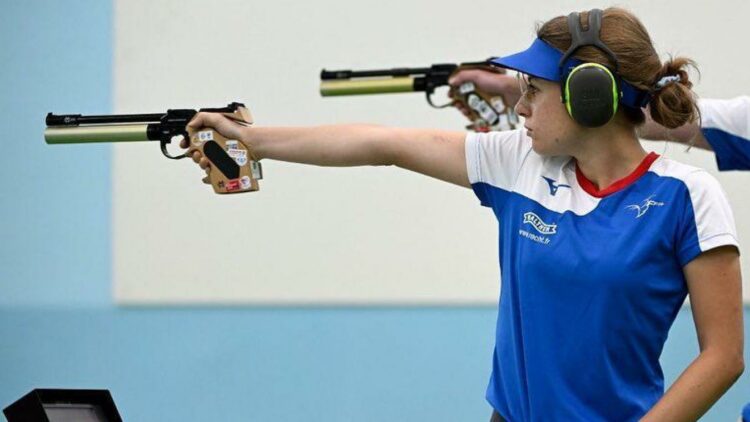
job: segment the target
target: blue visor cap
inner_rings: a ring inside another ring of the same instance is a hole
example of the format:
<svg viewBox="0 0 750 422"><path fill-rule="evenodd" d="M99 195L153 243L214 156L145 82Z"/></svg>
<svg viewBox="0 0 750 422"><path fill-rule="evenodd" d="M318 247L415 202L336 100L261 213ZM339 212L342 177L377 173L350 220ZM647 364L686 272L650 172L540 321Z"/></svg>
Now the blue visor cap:
<svg viewBox="0 0 750 422"><path fill-rule="evenodd" d="M561 83L561 77L559 65L563 53L537 37L529 48L521 52L503 57L494 58L489 62L495 65L520 72L530 76ZM641 90L620 78L620 86L622 93L621 103L632 108L643 108L652 100L650 94L646 91ZM565 64L565 68L569 70L583 63L582 61L571 57Z"/></svg>

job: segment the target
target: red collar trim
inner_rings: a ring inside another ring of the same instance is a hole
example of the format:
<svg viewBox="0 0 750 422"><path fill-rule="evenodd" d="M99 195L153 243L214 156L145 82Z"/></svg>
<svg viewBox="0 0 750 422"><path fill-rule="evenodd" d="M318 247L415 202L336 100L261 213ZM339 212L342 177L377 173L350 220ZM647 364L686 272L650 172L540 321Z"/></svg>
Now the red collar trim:
<svg viewBox="0 0 750 422"><path fill-rule="evenodd" d="M633 183L644 174L646 173L652 164L659 156L658 154L651 152L645 157L639 165L632 173L625 177L616 181L609 186L602 190L599 190L594 183L587 179L576 165L576 175L579 185L589 194L597 198L601 198L621 190L627 187Z"/></svg>

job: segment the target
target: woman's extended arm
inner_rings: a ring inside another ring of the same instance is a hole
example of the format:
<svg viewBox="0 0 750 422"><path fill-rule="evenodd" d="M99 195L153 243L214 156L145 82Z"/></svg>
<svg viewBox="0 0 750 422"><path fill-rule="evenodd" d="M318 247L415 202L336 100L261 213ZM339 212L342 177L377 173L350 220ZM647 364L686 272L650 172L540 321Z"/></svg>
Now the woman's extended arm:
<svg viewBox="0 0 750 422"><path fill-rule="evenodd" d="M739 377L744 370L743 353L743 316L739 256L735 247L725 246L705 252L686 265L684 269L690 295L692 312L697 332L700 351L699 355L672 385L662 398L644 417L642 421L695 421L709 409Z"/></svg>
<svg viewBox="0 0 750 422"><path fill-rule="evenodd" d="M199 113L188 126L195 129L206 127L213 128L227 138L240 140L248 146L258 160L262 158L324 166L394 165L461 186L470 187L466 168L465 147L465 133L424 129L408 129L366 125L336 125L312 127L249 127L241 125L215 113ZM210 163L195 151L193 159L206 169ZM186 148L187 142L183 141L182 146Z"/></svg>

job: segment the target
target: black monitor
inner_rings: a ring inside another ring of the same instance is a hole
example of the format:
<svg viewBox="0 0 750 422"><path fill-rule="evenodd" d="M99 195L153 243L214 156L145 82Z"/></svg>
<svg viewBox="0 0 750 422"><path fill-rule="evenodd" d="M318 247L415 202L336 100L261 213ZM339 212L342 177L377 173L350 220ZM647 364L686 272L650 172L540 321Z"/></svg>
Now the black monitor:
<svg viewBox="0 0 750 422"><path fill-rule="evenodd" d="M35 389L30 392L3 410L8 422L123 422L108 390L43 389Z"/></svg>

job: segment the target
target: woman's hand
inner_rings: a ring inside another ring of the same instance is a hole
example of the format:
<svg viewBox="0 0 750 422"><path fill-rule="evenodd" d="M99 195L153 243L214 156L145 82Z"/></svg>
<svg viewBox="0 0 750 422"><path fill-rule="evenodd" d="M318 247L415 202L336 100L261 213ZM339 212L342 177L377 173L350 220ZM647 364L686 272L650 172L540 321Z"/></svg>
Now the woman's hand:
<svg viewBox="0 0 750 422"><path fill-rule="evenodd" d="M466 82L473 82L477 89L486 93L491 96L502 96L508 107L513 107L518 101L521 95L520 88L515 76L512 76L505 73L499 73L495 71L482 69L464 69L457 72L448 80L451 87L451 92L457 90L459 86ZM470 115L469 111L462 103L456 102L454 104L468 119Z"/></svg>
<svg viewBox="0 0 750 422"><path fill-rule="evenodd" d="M190 131L194 132L205 129L213 129L225 138L239 141L245 143L248 127L226 117L218 113L202 112L196 114L187 126ZM194 150L191 155L192 160L206 171L206 176L202 180L205 184L210 184L208 174L210 171L210 161L202 155L200 151ZM187 148L190 146L190 139L183 139L180 143L180 147Z"/></svg>

